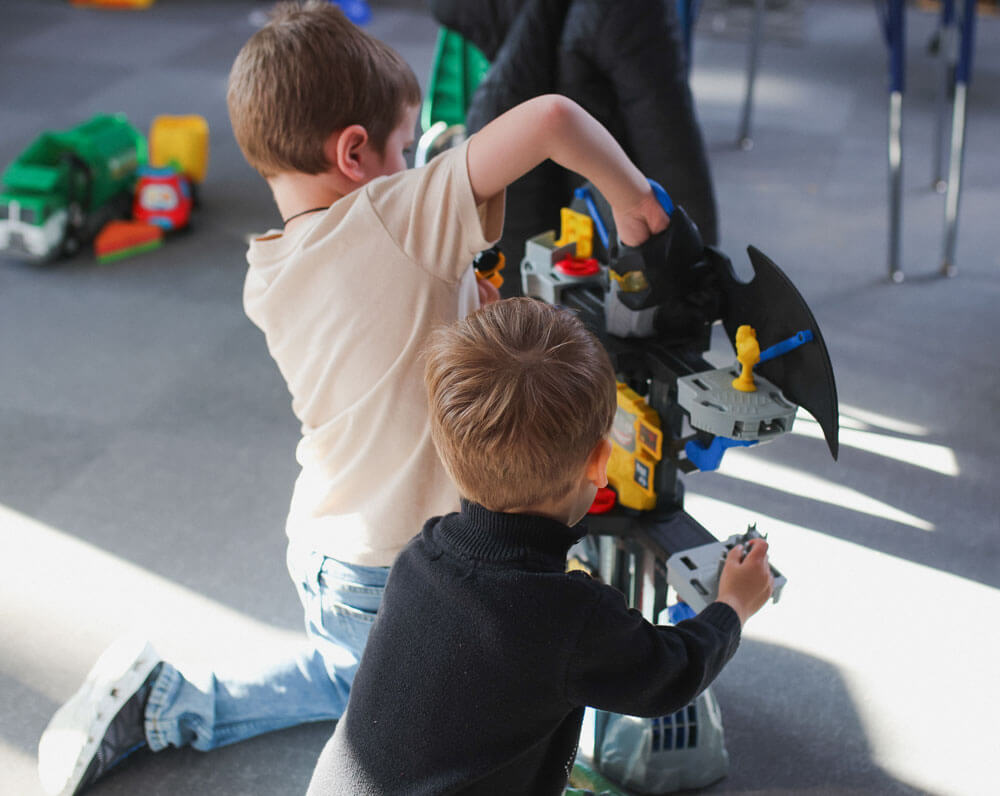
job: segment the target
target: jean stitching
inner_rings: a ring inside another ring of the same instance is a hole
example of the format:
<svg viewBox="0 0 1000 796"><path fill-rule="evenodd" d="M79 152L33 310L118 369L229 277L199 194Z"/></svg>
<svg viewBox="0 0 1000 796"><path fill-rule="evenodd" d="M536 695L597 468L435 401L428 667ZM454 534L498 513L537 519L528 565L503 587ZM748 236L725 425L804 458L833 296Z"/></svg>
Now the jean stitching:
<svg viewBox="0 0 1000 796"><path fill-rule="evenodd" d="M165 730L161 728L159 718L169 701L169 697L179 687L181 678L179 671L169 664L164 663L149 695L144 713L144 728L148 744L153 751L157 751L169 745L169 738Z"/></svg>

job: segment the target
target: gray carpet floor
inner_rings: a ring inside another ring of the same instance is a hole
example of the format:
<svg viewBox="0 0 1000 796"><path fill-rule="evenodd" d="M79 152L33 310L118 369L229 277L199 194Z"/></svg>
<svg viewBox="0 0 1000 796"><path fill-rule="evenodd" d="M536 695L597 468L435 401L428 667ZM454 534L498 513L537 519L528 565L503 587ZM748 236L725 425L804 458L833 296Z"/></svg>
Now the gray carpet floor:
<svg viewBox="0 0 1000 796"><path fill-rule="evenodd" d="M725 4L715 3L696 29L692 83L719 201L723 248L747 274L746 244L761 248L788 273L811 304L831 353L841 401L841 457L834 463L806 417L793 434L752 452L732 451L719 473L687 476L688 509L722 538L754 521L771 536L773 562L789 577L784 596L748 623L741 651L716 684L731 761L730 774L709 793L996 794L1000 592L998 303L1000 299L1000 18L980 18L955 279L938 278L944 198L930 189L935 93L942 66L927 53L935 17L912 7L908 19L909 86L906 101L902 286L887 282L886 56L872 4L857 0L788 4L798 16L774 25L761 53L752 151L735 147L747 42L718 20ZM35 768L36 741L55 708L72 693L107 642L137 629L194 672L235 650L296 640L302 618L283 564L283 522L294 476L297 430L284 384L240 305L246 236L278 222L265 185L244 163L231 136L224 104L226 74L262 3L162 0L144 12L100 11L54 1L6 0L0 7L0 164L12 160L40 130L67 128L97 112L122 111L144 132L158 113L202 113L211 127L211 159L194 225L157 251L103 266L86 254L45 269L0 259L0 794L40 794ZM94 794L301 794L331 726L321 724L285 730L206 754L187 749L141 756L93 789ZM375 2L371 31L398 48L423 80L429 72L437 29L420 2ZM711 353L721 364L731 356L721 338Z"/></svg>

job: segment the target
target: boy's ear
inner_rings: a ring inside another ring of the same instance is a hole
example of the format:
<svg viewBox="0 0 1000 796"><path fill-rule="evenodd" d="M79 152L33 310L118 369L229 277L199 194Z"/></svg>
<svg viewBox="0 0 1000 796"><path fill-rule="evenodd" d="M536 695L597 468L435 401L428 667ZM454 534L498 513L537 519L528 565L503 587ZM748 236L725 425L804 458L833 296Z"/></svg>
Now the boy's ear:
<svg viewBox="0 0 1000 796"><path fill-rule="evenodd" d="M369 137L366 129L361 125L355 124L335 132L328 138L324 147L324 153L331 164L337 167L340 172L354 182L361 183L366 182L366 146L369 142Z"/></svg>
<svg viewBox="0 0 1000 796"><path fill-rule="evenodd" d="M607 476L607 467L612 449L612 443L607 439L602 439L594 448L588 457L585 472L585 477L598 488L606 487L608 483Z"/></svg>

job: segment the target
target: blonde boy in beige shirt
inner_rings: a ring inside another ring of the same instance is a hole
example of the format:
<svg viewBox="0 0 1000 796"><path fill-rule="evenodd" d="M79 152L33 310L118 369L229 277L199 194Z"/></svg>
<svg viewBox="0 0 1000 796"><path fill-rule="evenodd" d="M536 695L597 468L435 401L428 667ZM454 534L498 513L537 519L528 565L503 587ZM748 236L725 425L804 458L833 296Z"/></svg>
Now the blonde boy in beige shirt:
<svg viewBox="0 0 1000 796"><path fill-rule="evenodd" d="M470 260L500 236L505 186L548 158L587 177L610 202L621 241L634 246L669 224L648 183L607 131L576 104L562 96L540 96L517 106L427 166L407 171L404 155L412 145L420 98L417 80L399 55L346 20L329 2L283 4L241 50L230 74L228 101L235 137L248 161L268 181L284 226L251 242L244 294L246 313L264 332L268 347L289 388L303 434L296 455L301 466L288 515L288 567L304 605L307 639L295 655L233 650L244 676L238 680L215 675L189 680L147 644L111 646L80 689L54 717L40 743L39 770L49 793L74 793L100 777L135 748L191 745L203 751L282 727L340 717L393 559L425 518L457 509L459 497L432 447L419 353L429 331L497 298L495 290L475 280ZM67 729L79 731L80 744L56 744Z"/></svg>

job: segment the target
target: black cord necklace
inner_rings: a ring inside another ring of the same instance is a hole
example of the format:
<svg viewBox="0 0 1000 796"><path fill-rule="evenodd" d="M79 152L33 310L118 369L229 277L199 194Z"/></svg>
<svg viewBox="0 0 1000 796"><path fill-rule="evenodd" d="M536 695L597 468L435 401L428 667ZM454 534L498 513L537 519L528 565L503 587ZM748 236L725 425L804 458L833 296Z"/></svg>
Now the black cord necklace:
<svg viewBox="0 0 1000 796"><path fill-rule="evenodd" d="M292 215L287 218L283 219L283 226L285 226L292 220L303 215L321 211L329 209L329 206L322 206L301 211Z"/></svg>

